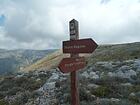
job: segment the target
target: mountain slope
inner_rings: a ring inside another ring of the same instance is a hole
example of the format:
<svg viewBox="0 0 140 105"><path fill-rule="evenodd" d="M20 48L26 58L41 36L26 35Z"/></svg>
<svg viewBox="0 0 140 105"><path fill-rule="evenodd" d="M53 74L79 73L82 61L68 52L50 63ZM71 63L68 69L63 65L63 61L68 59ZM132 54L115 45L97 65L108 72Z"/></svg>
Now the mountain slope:
<svg viewBox="0 0 140 105"><path fill-rule="evenodd" d="M16 50L10 50L0 49L0 74L11 72L22 69L28 65L30 65L38 60L39 60L44 57L48 54L53 52L56 50L22 50L24 49Z"/></svg>
<svg viewBox="0 0 140 105"><path fill-rule="evenodd" d="M59 50L55 52L51 54L50 54L42 59L38 61L31 65L30 65L21 71L28 71L26 72L36 70L49 69L56 68L59 63L62 59L63 58L68 56L70 55L66 55L62 54L62 52L63 51Z"/></svg>
<svg viewBox="0 0 140 105"><path fill-rule="evenodd" d="M133 59L140 58L140 42L136 42L136 43L118 44L114 45L101 45L97 48L93 54L82 54L79 56L85 56L88 61L88 66L89 66L97 62L98 61L117 61ZM27 71L42 70L56 68L57 68L57 67L59 63L62 59L62 58L67 57L69 56L61 53L63 52L60 50L58 51L57 51L42 59L24 69L24 71Z"/></svg>
<svg viewBox="0 0 140 105"><path fill-rule="evenodd" d="M112 61L124 60L135 59L140 58L140 42L138 42L134 43L121 44L113 45L105 45L99 46L95 52L94 52L90 58L90 61L88 62L93 63L97 61L110 61L114 60Z"/></svg>
<svg viewBox="0 0 140 105"><path fill-rule="evenodd" d="M88 61L88 66L78 72L78 78L79 86L78 86L80 101L80 105L98 105L96 104L105 105L140 105L140 52L139 54L140 48L140 43L129 43L131 44L108 45L103 45L99 46L95 52L90 56L85 55ZM32 72L26 73L22 72L8 75L0 76L0 105L43 105L41 104L48 105L70 105L71 102L70 97L70 79L69 74L64 74L60 71L56 69L48 69L51 68L55 68L63 57L66 57L70 55L64 55L61 50L59 50L47 56L33 64L24 69L24 70ZM80 56L85 56L84 54Z"/></svg>

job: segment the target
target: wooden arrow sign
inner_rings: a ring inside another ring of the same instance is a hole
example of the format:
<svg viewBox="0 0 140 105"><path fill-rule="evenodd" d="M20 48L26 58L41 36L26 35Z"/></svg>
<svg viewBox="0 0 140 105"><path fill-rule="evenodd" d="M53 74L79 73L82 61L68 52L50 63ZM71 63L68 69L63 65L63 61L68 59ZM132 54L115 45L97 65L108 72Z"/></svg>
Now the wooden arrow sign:
<svg viewBox="0 0 140 105"><path fill-rule="evenodd" d="M59 68L61 72L66 73L67 73L71 72L76 71L85 67L86 63L85 58L83 57L79 57L75 58L64 58L60 63L58 67Z"/></svg>
<svg viewBox="0 0 140 105"><path fill-rule="evenodd" d="M71 53L75 54L82 53L92 53L97 47L98 46L95 41L94 41L90 38L88 39L83 39L77 40L63 41L63 53Z"/></svg>

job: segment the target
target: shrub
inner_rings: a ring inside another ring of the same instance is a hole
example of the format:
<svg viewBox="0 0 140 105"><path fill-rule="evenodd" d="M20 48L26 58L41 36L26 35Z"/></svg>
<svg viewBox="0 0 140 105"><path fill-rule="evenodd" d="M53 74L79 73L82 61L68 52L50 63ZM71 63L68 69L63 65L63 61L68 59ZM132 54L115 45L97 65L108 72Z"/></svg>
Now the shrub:
<svg viewBox="0 0 140 105"><path fill-rule="evenodd" d="M129 96L129 100L133 102L134 103L140 103L140 101L139 97L135 96Z"/></svg>
<svg viewBox="0 0 140 105"><path fill-rule="evenodd" d="M8 102L7 102L4 100L0 100L0 105L9 105Z"/></svg>
<svg viewBox="0 0 140 105"><path fill-rule="evenodd" d="M140 90L140 85L135 85L131 87L130 92L139 92Z"/></svg>
<svg viewBox="0 0 140 105"><path fill-rule="evenodd" d="M0 99L3 99L5 96L3 92L0 92Z"/></svg>
<svg viewBox="0 0 140 105"><path fill-rule="evenodd" d="M91 91L91 93L99 97L103 97L108 96L111 92L110 88L105 86L101 86L97 88L96 89Z"/></svg>
<svg viewBox="0 0 140 105"><path fill-rule="evenodd" d="M16 95L17 92L21 92L26 91L22 88L18 87L13 87L13 88L8 90L7 93L7 95L12 96L12 95Z"/></svg>

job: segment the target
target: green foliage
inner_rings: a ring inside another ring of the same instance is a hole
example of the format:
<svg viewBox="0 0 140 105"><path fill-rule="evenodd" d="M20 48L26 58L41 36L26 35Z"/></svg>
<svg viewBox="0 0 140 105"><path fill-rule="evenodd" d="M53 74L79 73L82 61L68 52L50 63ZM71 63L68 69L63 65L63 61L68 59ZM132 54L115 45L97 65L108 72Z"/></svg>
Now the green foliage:
<svg viewBox="0 0 140 105"><path fill-rule="evenodd" d="M44 82L40 81L36 81L36 79L34 78L20 77L22 78L17 79L15 82L16 85L25 89L31 91L38 89Z"/></svg>
<svg viewBox="0 0 140 105"><path fill-rule="evenodd" d="M140 85L135 85L131 87L130 92L140 92Z"/></svg>
<svg viewBox="0 0 140 105"><path fill-rule="evenodd" d="M7 93L8 96L11 96L16 95L17 92L24 92L26 90L20 87L13 87L13 88L8 90Z"/></svg>
<svg viewBox="0 0 140 105"><path fill-rule="evenodd" d="M0 100L4 98L5 97L4 93L0 91Z"/></svg>
<svg viewBox="0 0 140 105"><path fill-rule="evenodd" d="M94 90L92 90L92 94L93 94L99 97L104 97L109 95L111 91L109 87L103 86L101 86L99 87Z"/></svg>
<svg viewBox="0 0 140 105"><path fill-rule="evenodd" d="M14 83L13 78L9 76L10 77L6 77L3 81L2 83L1 81L0 87L0 91L8 91L8 89L10 89L14 87L15 86Z"/></svg>
<svg viewBox="0 0 140 105"><path fill-rule="evenodd" d="M87 91L84 87L81 87L80 90L80 100L83 101L84 100L85 101L89 101L93 100L91 96L92 94Z"/></svg>
<svg viewBox="0 0 140 105"><path fill-rule="evenodd" d="M104 45L98 46L98 47L91 57L90 57L88 62L90 66L92 64L93 64L98 61L120 61L132 59L136 59L140 58L140 43L131 43L129 44L110 45Z"/></svg>
<svg viewBox="0 0 140 105"><path fill-rule="evenodd" d="M109 78L102 78L95 81L91 81L98 85L101 86L96 89L91 89L92 94L93 94L99 97L105 97L112 98L110 97L119 98L127 98L128 96L131 92L131 86L126 86L120 85L129 81L127 79L125 80L126 79L117 78L113 78L109 77L111 78L107 77Z"/></svg>
<svg viewBox="0 0 140 105"><path fill-rule="evenodd" d="M129 99L131 101L134 103L140 103L140 97L134 96L130 96Z"/></svg>
<svg viewBox="0 0 140 105"><path fill-rule="evenodd" d="M0 105L9 105L9 103L4 100L0 100Z"/></svg>

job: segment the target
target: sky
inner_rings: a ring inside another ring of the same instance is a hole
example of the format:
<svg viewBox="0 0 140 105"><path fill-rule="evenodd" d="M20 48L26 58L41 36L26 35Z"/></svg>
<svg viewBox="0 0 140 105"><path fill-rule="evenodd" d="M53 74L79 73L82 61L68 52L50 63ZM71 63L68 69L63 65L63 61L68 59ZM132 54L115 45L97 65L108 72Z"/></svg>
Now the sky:
<svg viewBox="0 0 140 105"><path fill-rule="evenodd" d="M91 38L99 44L114 44L123 43L140 42L140 0L0 0L0 48L9 49L43 49L62 48L62 41L69 40L69 20L76 19L79 23L80 39L85 38Z"/></svg>

